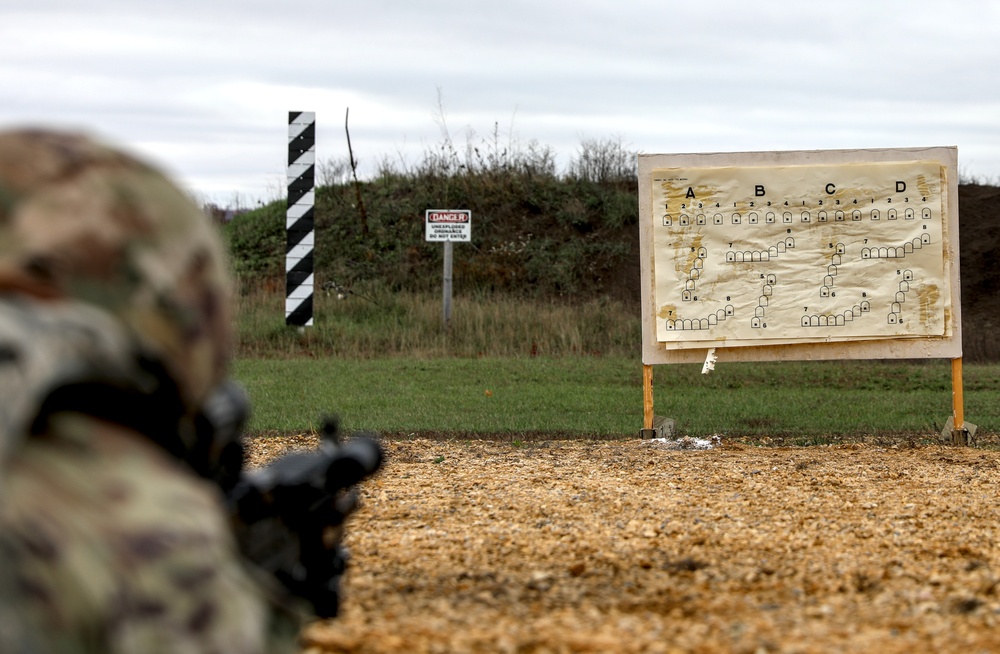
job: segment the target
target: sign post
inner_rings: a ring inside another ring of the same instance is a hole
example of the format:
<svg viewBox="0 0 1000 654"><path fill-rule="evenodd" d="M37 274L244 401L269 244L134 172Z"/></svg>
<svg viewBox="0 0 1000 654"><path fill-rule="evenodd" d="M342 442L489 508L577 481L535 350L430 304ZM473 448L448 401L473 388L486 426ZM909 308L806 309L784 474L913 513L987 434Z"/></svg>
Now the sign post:
<svg viewBox="0 0 1000 654"><path fill-rule="evenodd" d="M453 245L451 241L444 242L443 261L442 324L446 331L449 329L451 316L452 282L453 252Z"/></svg>
<svg viewBox="0 0 1000 654"><path fill-rule="evenodd" d="M425 241L430 242L444 242L443 296L442 323L445 330L449 329L451 316L453 249L453 241L467 242L471 241L471 210L444 210L428 209L425 213Z"/></svg>

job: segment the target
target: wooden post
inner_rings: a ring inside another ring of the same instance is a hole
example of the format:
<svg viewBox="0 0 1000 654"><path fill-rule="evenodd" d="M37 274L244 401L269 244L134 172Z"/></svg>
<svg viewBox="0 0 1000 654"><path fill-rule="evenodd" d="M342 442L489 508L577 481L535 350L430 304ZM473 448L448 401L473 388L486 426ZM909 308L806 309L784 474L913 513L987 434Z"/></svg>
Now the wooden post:
<svg viewBox="0 0 1000 654"><path fill-rule="evenodd" d="M962 360L960 356L959 358L952 359L953 412L953 420L952 443L956 445L968 445L968 441L967 432L965 428L962 370Z"/></svg>
<svg viewBox="0 0 1000 654"><path fill-rule="evenodd" d="M653 400L652 371L652 366L644 364L643 369L643 428L649 430L653 428L654 415Z"/></svg>

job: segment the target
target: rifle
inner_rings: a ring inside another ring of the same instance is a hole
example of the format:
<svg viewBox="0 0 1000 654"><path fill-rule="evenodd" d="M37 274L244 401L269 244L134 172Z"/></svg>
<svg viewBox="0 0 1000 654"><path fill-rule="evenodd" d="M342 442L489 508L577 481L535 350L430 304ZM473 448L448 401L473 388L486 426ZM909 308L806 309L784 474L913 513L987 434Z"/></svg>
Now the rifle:
<svg viewBox="0 0 1000 654"><path fill-rule="evenodd" d="M237 443L249 411L249 402L241 386L231 383L222 385L203 408L198 429L206 436L198 441L213 444L215 466L206 466L223 489L233 519L236 539L244 556L281 582L289 594L309 601L318 617L328 618L337 616L340 600L339 585L349 557L342 544L345 519L357 508L358 498L354 486L377 472L382 463L383 451L374 438L359 436L341 443L338 421L330 416L323 420L321 445L315 451L290 453L257 470L232 472L232 444Z"/></svg>
<svg viewBox="0 0 1000 654"><path fill-rule="evenodd" d="M250 410L249 398L241 385L230 381L220 385L195 416L192 431L181 428L175 416L179 414L179 399L165 374L149 361L141 365L161 382L142 392L131 388L120 390L105 384L80 384L54 392L46 403L54 407L86 406L87 413L112 416L122 424L131 425L189 464L198 474L217 483L224 493L240 551L258 568L278 579L289 594L311 602L317 617L336 617L339 607L339 584L347 563L347 554L342 545L344 522L357 506L357 496L352 487L377 472L382 462L382 449L374 439L362 436L340 443L337 419L328 416L323 422L321 443L318 450L288 454L262 468L248 471L244 469L242 435ZM184 433L193 433L194 438L183 438Z"/></svg>
<svg viewBox="0 0 1000 654"><path fill-rule="evenodd" d="M337 423L333 418L324 422L322 442L316 451L289 454L260 469L244 473L227 496L236 522L236 536L244 555L262 569L277 578L291 594L309 601L318 617L328 618L337 616L340 601L339 586L349 557L342 544L345 520L357 508L358 498L353 486L375 473L382 464L382 450L376 441L367 437L356 437L344 443L339 441Z"/></svg>

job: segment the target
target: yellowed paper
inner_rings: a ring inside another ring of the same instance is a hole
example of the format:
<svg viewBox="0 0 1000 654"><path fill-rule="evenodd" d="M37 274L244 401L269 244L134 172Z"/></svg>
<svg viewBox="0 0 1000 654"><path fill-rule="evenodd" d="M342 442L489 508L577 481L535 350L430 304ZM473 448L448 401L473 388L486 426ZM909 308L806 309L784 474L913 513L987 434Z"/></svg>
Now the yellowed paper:
<svg viewBox="0 0 1000 654"><path fill-rule="evenodd" d="M950 296L945 257L947 188L943 167L935 160L827 165L660 168L652 170L651 184L657 341L679 348L889 339L948 336Z"/></svg>

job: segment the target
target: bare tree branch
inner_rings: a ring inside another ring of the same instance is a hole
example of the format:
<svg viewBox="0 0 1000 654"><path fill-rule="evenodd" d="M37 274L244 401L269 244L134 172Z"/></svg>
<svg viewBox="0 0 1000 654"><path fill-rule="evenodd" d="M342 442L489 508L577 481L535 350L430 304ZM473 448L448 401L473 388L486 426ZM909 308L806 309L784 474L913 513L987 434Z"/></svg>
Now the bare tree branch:
<svg viewBox="0 0 1000 654"><path fill-rule="evenodd" d="M349 153L349 160L355 187L357 198L357 205L360 210L362 234L367 235L369 232L368 228L367 213L361 193L361 189L356 172L356 161L353 156L348 125L349 111L349 106L345 114L345 129Z"/></svg>

